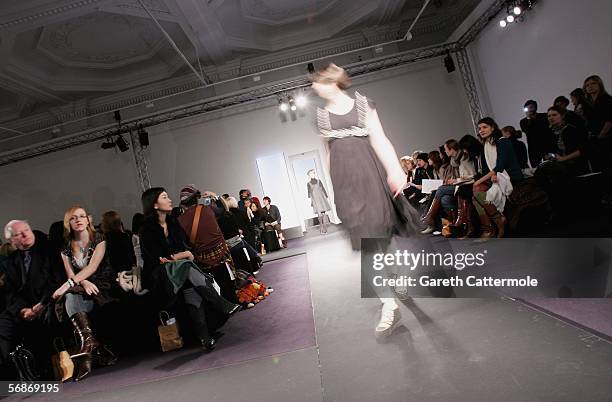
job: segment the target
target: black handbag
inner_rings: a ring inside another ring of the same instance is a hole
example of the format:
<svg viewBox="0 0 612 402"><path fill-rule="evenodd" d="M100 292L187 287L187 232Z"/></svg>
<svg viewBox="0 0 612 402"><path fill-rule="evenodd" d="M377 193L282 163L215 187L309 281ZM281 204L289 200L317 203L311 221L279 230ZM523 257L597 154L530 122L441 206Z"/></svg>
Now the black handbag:
<svg viewBox="0 0 612 402"><path fill-rule="evenodd" d="M33 354L21 344L20 344L9 355L18 373L21 382L30 381L37 381L41 378L36 368L36 362Z"/></svg>

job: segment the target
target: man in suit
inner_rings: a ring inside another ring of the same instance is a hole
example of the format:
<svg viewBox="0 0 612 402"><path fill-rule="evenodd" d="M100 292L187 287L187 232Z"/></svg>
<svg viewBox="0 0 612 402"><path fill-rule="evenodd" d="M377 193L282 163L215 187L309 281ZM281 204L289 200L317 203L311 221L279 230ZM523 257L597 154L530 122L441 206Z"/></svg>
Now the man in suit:
<svg viewBox="0 0 612 402"><path fill-rule="evenodd" d="M37 231L33 231L27 221L13 220L6 225L4 232L5 237L10 241L15 250L8 258L6 266L5 288L6 296L6 310L0 314L0 367L2 371L10 370L9 355L21 341L25 339L26 346L32 350L38 361L44 363L40 368L48 369L50 345L51 338L47 319L50 301L54 290L59 286L57 276L52 272L46 234Z"/></svg>

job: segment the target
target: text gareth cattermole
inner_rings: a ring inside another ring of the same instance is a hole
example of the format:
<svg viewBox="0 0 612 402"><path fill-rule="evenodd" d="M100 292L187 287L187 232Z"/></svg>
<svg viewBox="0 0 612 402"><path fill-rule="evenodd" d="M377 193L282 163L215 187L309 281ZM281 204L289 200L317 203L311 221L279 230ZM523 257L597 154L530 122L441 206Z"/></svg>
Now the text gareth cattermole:
<svg viewBox="0 0 612 402"><path fill-rule="evenodd" d="M412 271L421 266L451 267L461 271L466 267L471 267L475 266L480 267L485 264L485 257L487 249L480 253L427 253L423 250L419 253L415 253L404 250L398 250L394 253L378 253L373 255L373 269L378 271L383 269L387 266L402 266L407 267Z"/></svg>

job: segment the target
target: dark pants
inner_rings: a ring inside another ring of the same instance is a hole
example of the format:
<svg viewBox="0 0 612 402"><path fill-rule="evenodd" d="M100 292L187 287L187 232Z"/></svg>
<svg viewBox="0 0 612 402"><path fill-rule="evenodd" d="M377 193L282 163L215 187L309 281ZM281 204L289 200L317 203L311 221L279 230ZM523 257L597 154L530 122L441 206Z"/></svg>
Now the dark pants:
<svg viewBox="0 0 612 402"><path fill-rule="evenodd" d="M6 311L0 314L0 379L7 379L14 376L14 367L9 356L19 343L23 342L25 347L31 351L36 358L38 372L45 376L45 379L50 379L51 372L50 361L52 340L53 336L50 326L45 323L43 319L45 312L43 312L43 316L29 322L13 316Z"/></svg>

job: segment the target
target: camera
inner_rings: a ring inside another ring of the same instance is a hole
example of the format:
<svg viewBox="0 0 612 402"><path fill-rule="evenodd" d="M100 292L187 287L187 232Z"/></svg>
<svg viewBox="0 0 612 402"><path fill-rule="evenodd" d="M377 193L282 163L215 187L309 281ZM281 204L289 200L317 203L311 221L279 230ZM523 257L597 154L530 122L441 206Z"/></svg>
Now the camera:
<svg viewBox="0 0 612 402"><path fill-rule="evenodd" d="M208 206L210 206L212 203L212 198L210 197L204 197L202 200L203 205Z"/></svg>

